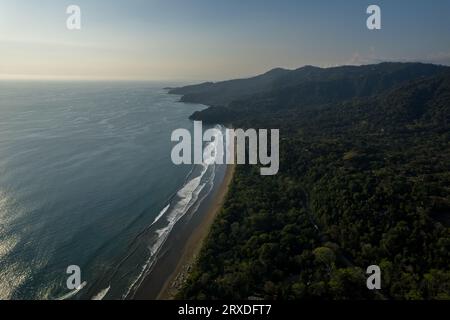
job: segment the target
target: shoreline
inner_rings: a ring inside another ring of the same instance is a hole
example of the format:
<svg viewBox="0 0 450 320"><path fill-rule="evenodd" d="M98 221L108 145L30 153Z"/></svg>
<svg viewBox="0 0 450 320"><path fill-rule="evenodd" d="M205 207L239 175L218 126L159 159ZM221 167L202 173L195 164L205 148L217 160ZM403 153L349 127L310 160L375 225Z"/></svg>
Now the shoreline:
<svg viewBox="0 0 450 320"><path fill-rule="evenodd" d="M235 165L228 165L223 179L220 186L209 203L206 213L199 225L193 230L182 250L182 253L176 265L174 272L168 277L156 298L158 300L173 300L184 284L192 269L207 237L216 218L222 208L224 202L234 175Z"/></svg>

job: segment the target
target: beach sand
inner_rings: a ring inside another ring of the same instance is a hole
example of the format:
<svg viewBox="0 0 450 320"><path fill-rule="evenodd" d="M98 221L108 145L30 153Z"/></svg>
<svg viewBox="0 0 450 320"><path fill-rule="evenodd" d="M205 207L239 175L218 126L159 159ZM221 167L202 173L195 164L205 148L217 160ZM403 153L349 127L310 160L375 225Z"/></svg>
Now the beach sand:
<svg viewBox="0 0 450 320"><path fill-rule="evenodd" d="M216 172L216 182L212 191L197 209L187 213L174 227L163 247L158 255L157 261L150 272L144 279L131 299L142 300L152 300L156 299L167 300L173 299L186 280L190 270L194 264L198 255L214 221L222 206L234 174L235 165L225 165Z"/></svg>
<svg viewBox="0 0 450 320"><path fill-rule="evenodd" d="M228 189L234 175L235 165L228 165L226 171L223 181L210 202L207 212L199 226L194 230L186 243L181 256L175 270L167 280L157 297L158 300L169 300L174 299L176 295L186 281L190 271L194 265L203 245L204 242L210 231L212 225L217 215L220 211L227 195Z"/></svg>

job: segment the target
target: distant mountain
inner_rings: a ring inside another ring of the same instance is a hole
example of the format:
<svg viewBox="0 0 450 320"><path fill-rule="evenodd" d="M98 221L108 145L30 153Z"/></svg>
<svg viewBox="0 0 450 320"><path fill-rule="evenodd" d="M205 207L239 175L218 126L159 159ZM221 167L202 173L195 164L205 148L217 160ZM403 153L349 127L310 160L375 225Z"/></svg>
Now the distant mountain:
<svg viewBox="0 0 450 320"><path fill-rule="evenodd" d="M226 81L215 83L210 82L178 88L170 90L170 93L175 94L183 95L182 102L200 103L212 106L223 106L227 105L234 100L264 92L271 89L275 81L284 75L286 75L291 71L279 68L276 68L264 74L251 78Z"/></svg>
<svg viewBox="0 0 450 320"><path fill-rule="evenodd" d="M428 64L416 63L381 63L375 65L353 66L344 66L329 68L322 68L310 66L305 66L294 70L290 70L279 68L273 69L261 75L252 78L231 80L216 83L210 82L178 88L170 88L170 93L184 95L183 99L187 102L197 102L190 100L202 97L208 100L218 100L225 99L220 103L211 103L211 105L218 105L225 106L234 100L246 97L246 96L281 88L292 87L309 82L317 82L341 80L371 80L374 82L365 82L360 85L365 86L367 90L371 91L373 83L378 84L377 88L391 86L393 84L410 80L420 77L425 77L433 75L449 67Z"/></svg>

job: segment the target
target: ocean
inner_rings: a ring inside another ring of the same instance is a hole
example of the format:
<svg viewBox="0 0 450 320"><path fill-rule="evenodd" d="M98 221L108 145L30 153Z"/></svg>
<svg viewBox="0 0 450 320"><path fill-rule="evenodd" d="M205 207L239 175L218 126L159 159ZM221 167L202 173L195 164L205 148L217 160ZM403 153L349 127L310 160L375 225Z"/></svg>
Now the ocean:
<svg viewBox="0 0 450 320"><path fill-rule="evenodd" d="M172 131L178 128L194 129L188 117L195 111L203 109L202 105L180 103L178 96L168 94L164 84L141 82L13 82L1 81L0 86L0 299L131 299L157 258L158 254L177 222L195 209L213 188L216 165L191 165L174 166L170 157L173 144L170 140ZM68 290L66 283L68 278L67 269L70 265L80 266L82 285L76 290Z"/></svg>

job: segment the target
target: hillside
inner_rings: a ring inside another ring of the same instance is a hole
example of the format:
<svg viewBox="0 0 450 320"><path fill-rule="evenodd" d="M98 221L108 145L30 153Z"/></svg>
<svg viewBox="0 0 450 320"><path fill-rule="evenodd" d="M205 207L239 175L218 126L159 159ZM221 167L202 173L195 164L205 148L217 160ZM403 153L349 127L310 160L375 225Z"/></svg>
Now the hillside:
<svg viewBox="0 0 450 320"><path fill-rule="evenodd" d="M280 173L273 177L261 177L257 167L238 166L226 203L213 228L196 266L180 297L188 299L246 299L251 296L272 299L450 299L450 162L450 74L448 68L413 64L383 64L375 66L337 68L329 72L310 69L307 81L235 101L224 107L214 107L193 116L198 119L231 123L239 127L281 128L281 146ZM367 290L365 270L371 264L380 265L382 272L382 290L375 292Z"/></svg>
<svg viewBox="0 0 450 320"><path fill-rule="evenodd" d="M262 75L247 79L243 79L233 80L216 83L206 83L179 88L172 89L169 93L183 95L182 100L183 102L200 103L212 106L225 106L237 99L254 95L255 94L264 92L271 89L275 81L290 71L284 69L278 68L279 69L274 69Z"/></svg>
<svg viewBox="0 0 450 320"><path fill-rule="evenodd" d="M202 103L213 107L193 114L191 119L215 123L250 117L257 113L269 114L274 112L278 112L282 109L300 109L312 106L317 108L324 104L337 103L350 99L368 97L380 94L407 83L447 72L450 68L424 64L402 63L381 63L383 64L357 67L340 67L324 69L311 67L304 67L284 74L277 78L266 91L250 96L233 96L228 103L220 105L208 103L216 98L216 90L220 91L222 83L213 84L215 90L203 89L201 95L208 98L191 101L191 95L187 95L182 98L182 101ZM240 80L234 80L229 83L239 84L234 82ZM184 92L181 88L179 92Z"/></svg>

